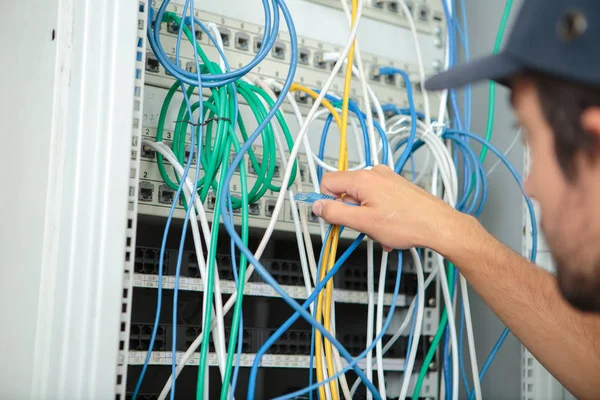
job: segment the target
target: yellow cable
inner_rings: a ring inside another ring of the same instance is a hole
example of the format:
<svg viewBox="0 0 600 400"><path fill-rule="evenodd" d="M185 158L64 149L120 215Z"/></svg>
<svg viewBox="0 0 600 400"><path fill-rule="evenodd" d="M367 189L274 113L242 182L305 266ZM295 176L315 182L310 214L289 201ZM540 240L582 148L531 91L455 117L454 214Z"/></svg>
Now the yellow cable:
<svg viewBox="0 0 600 400"><path fill-rule="evenodd" d="M322 366L323 357L322 334L317 329L315 335L315 358L317 379L319 383L325 380L325 375ZM335 262L335 252L331 252L332 241L328 240L325 245L324 256L322 262L322 266L327 266L327 268L321 268L317 283L323 279ZM333 105L328 100L323 99L322 104L333 116L340 132L343 130L343 120ZM316 92L300 84L293 83L289 92L299 91L303 92L315 99L319 96ZM322 321L324 304L323 292L318 297L315 319L320 323ZM330 376L336 375L332 368L328 364L332 361L331 350L331 344L327 341L329 345L329 352L326 346L326 359ZM332 381L330 385L333 400L339 400L336 382ZM336 236L335 245L337 249L337 238L339 231L339 227L334 227L330 236ZM319 394L321 399L326 399L325 388L320 385ZM340 147L344 154L341 154L340 159L347 158L345 145ZM331 256L333 256L333 263L331 263ZM341 162L338 168L344 165Z"/></svg>
<svg viewBox="0 0 600 400"><path fill-rule="evenodd" d="M352 74L352 69L354 61L354 55L356 39L349 50L347 61L342 102L342 120L340 132L340 146L338 166L338 171L347 170L348 166L347 135L347 130L349 114L349 103L351 90ZM325 246L327 251L328 247L331 253L327 260L323 265L327 265L327 273L333 268L336 259L340 230L340 226L334 226L328 240L329 246ZM331 279L326 286L326 290L324 306L324 325L327 330L331 332L331 308L333 293L333 282ZM336 374L333 358L333 351L331 343L325 339L325 348L327 369L330 377ZM331 380L330 385L333 400L339 400L338 388L338 384L337 380ZM352 0L352 10L351 27L355 22L357 10L357 0ZM320 293L318 304L322 297L322 293ZM326 268L321 268L322 272ZM319 368L321 363L317 363ZM320 309L319 304L316 307ZM320 348L320 339L318 344Z"/></svg>
<svg viewBox="0 0 600 400"><path fill-rule="evenodd" d="M322 368L323 349L322 346L322 335L318 328L315 332L315 362L317 381L321 382L325 380L324 376L324 372ZM327 272L322 266L327 264L329 260L331 242L328 240L325 245L324 255L317 283L323 280ZM323 297L320 293L317 300L316 315L315 317L317 322L321 322L323 303ZM321 399L326 399L325 390L324 386L319 386L319 394Z"/></svg>
<svg viewBox="0 0 600 400"><path fill-rule="evenodd" d="M335 120L339 130L342 131L342 119L334 106L327 100L323 98L322 104L325 108L329 110ZM290 88L290 92L300 91L305 93L315 99L318 97L318 93L302 85L295 83L293 83Z"/></svg>

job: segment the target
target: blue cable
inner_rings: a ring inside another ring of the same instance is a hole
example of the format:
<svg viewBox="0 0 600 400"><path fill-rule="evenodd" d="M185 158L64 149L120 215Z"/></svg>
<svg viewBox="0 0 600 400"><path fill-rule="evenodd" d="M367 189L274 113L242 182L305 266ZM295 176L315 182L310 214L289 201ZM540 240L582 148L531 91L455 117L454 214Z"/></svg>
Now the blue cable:
<svg viewBox="0 0 600 400"><path fill-rule="evenodd" d="M277 0L284 17L289 27L290 35L292 46L292 61L290 65L290 69L283 86L282 93L266 117L244 144L236 155L225 177L225 190L221 190L221 199L220 206L223 212L227 211L225 201L229 191L229 185L237 168L241 162L244 155L263 130L280 107L286 96L293 81L293 76L296 69L298 58L297 39L292 19L285 3L281 0ZM230 236L234 239L236 245L254 267L259 274L267 284L271 285L276 292L296 311L305 319L310 323L313 324L323 331L323 335L338 349L343 357L350 363L352 359L348 353L330 333L324 329L322 325L317 323L314 318L283 290L268 272L255 258L251 252L244 244L233 226L227 218L223 218L223 222L225 227ZM376 388L369 382L367 383L376 398L378 398ZM366 379L360 368L354 369L362 379ZM247 394L253 398L254 392ZM254 372L254 380L256 373Z"/></svg>
<svg viewBox="0 0 600 400"><path fill-rule="evenodd" d="M341 371L324 381L295 392L278 397L274 400L286 400L291 399L309 392L334 380L353 369L356 371L356 365L361 360L370 352L383 337L387 331L393 317L400 288L402 269L402 251L398 251L398 268L392 302L381 332L367 348L358 356L353 360ZM340 258L333 269L327 275L325 279L321 284L332 278L336 271L345 261L354 249L349 248ZM358 239L365 238L362 233L351 246L358 245ZM375 392L371 391L376 399L380 399L379 393L375 390ZM373 384L367 379L364 383L368 386ZM318 293L313 293L315 298ZM358 368L361 373L363 372Z"/></svg>
<svg viewBox="0 0 600 400"><path fill-rule="evenodd" d="M230 73L210 75L211 74L203 74L202 78L205 82L204 87L211 88L222 86L234 82L249 72L255 67L268 55L276 40L279 29L279 11L282 10L282 0L272 0L273 14L271 16L271 8L267 0L262 0L264 10L265 26L261 48L255 57L250 63L243 67ZM181 68L173 63L165 53L160 40L160 26L167 6L171 0L164 0L159 9L153 24L148 24L149 36L148 34L149 43L154 53L159 61L172 76L189 85L196 86L197 82L195 74ZM154 10L150 7L150 21L153 21ZM189 21L185 20L182 22L186 23Z"/></svg>
<svg viewBox="0 0 600 400"><path fill-rule="evenodd" d="M314 292L309 297L301 307L294 299L288 295L268 272L261 263L257 261L247 247L244 246L233 226L224 220L225 227L229 233L234 239L240 251L248 257L249 262L253 264L256 270L266 283L270 285L296 312L292 317L295 321L301 316L309 323L319 329L323 335L339 351L341 356L352 366L354 370L365 383L373 395L375 399L380 400L381 399L376 389L363 373L361 369L357 367L350 354L329 331L325 329L323 325L317 322L306 310L313 301L317 298L318 294L325 286L342 264L363 240L365 235L361 234L353 243L337 262L333 269L329 271L324 280L317 285ZM254 400L254 388L258 366L259 355L258 354L251 370L249 382L248 399ZM288 326L284 329L288 329L291 324L289 319L283 326Z"/></svg>
<svg viewBox="0 0 600 400"><path fill-rule="evenodd" d="M366 116L358 107L355 102L350 101L349 106L349 110L355 113L361 123L361 126L363 130L363 135L365 135L365 153L366 165L369 166L373 164L370 161L370 147L366 125L364 123ZM386 133L378 122L374 120L373 122L374 126L382 141L382 163L387 166L389 155L389 145ZM324 160L325 146L328 134L333 118L333 117L330 113L325 122L322 133L318 155L318 158L323 161ZM323 171L321 166L317 166L317 173L319 181L320 182L322 178ZM335 101L334 97L327 95L326 98L331 101Z"/></svg>
<svg viewBox="0 0 600 400"><path fill-rule="evenodd" d="M456 208L468 214L472 214L477 203L476 202L480 197L482 192L481 188L482 186L481 165L472 149L462 140L456 140L452 139L457 148L461 150L465 156L465 166L468 166L469 172L473 169L475 177L475 189L472 198L473 200L469 206L467 204L469 200L468 196L469 190L465 195L459 204L457 204ZM469 182L469 189L471 186L471 179L467 179ZM487 182L487 178L482 179ZM467 176L471 176L470 172Z"/></svg>
<svg viewBox="0 0 600 400"><path fill-rule="evenodd" d="M192 127L190 125L191 133L190 155L187 161L182 178L177 190L167 218L163 235L160 251L158 278L157 299L157 307L155 315L155 319L148 352L133 394L133 400L137 397L146 372L148 367L151 355L155 342L159 324L162 301L162 279L164 267L164 257L166 249L166 242L176 205L177 204L192 163L193 158L195 134ZM179 81L190 119L193 119L193 114L191 110L191 106L183 83ZM197 69L198 73L197 78L198 87L202 88L202 81L199 72L200 70L197 55L196 48L194 47L195 60L197 64ZM176 356L176 352L175 333L173 336L173 361ZM175 385L175 379L173 379L171 392L171 396L174 397ZM177 305L177 300L174 296L174 304ZM150 20L152 15L152 8L150 8ZM200 96L199 104L202 104L202 97ZM194 191L191 198L192 205L193 203L193 197ZM173 376L175 376L175 369L173 368ZM181 258L182 249L178 257ZM202 112L199 116L201 119Z"/></svg>
<svg viewBox="0 0 600 400"><path fill-rule="evenodd" d="M349 104L349 111L354 113L359 121L363 135L365 150L365 162L367 166L372 165L371 160L370 142L368 136L368 132L364 114L360 111L355 103L351 101ZM323 160L327 136L334 116L330 113L327 118L324 125L320 143L319 154L319 159ZM317 165L317 175L320 182L323 174L323 168L319 165ZM337 102L332 102L332 105L336 106L341 106L341 103ZM326 98L330 96L327 94Z"/></svg>
<svg viewBox="0 0 600 400"><path fill-rule="evenodd" d="M408 75L405 71L392 67L383 67L378 70L381 75L400 75L403 79L405 83L407 97L409 105L411 120L411 130L406 149L403 153L398 162L397 165L404 166L409 156L413 144L416 138L417 124L416 108L414 102L412 84ZM398 173L402 168L394 170Z"/></svg>
<svg viewBox="0 0 600 400"><path fill-rule="evenodd" d="M400 108L393 104L389 103L388 104L384 104L381 106L384 113L393 113L396 115L406 115L410 116L410 108ZM416 111L416 115L418 120L425 121L425 116L423 113ZM435 121L432 117L431 122Z"/></svg>
<svg viewBox="0 0 600 400"><path fill-rule="evenodd" d="M177 336L177 315L180 274L185 242L191 211L194 207L194 200L197 193L195 189L190 195L189 204L185 217L182 230L178 252L174 284L172 326L172 376L176 378ZM203 87L199 60L196 46L192 46L194 53L194 58L196 65L197 85L201 93ZM190 148L190 153L187 163L190 167L194 159L195 145L195 134L193 124L190 128L191 135ZM193 119L193 114L188 96L183 83L181 83L181 87L190 119ZM198 154L200 155L202 151L203 126L198 124L197 132L198 136ZM182 14L184 17L191 2L190 9L193 15L194 5L194 0L186 0ZM203 113L203 96L199 96L198 102L199 106L198 121L200 123ZM170 399L174 400L176 389L176 379L172 379L171 384ZM193 182L197 182L200 175L200 157L198 157L195 175ZM180 24L176 46L178 51L180 47L181 34L184 26ZM187 175L184 171L179 187L181 188L185 183L187 179ZM191 26L192 36L195 37L194 26ZM177 58L175 63L179 64L179 58ZM177 204L177 199L175 199L173 205ZM161 247L167 244L163 242Z"/></svg>
<svg viewBox="0 0 600 400"><path fill-rule="evenodd" d="M444 135L444 137L450 137L456 135L462 135L474 140L485 146L496 155L507 168L520 187L526 202L529 211L532 230L532 247L530 257L531 262L535 262L537 255L537 250L538 234L535 213L531 200L527 195L524 189L523 183L519 175L515 169L505 156L492 145L488 142L478 136L471 133L465 132L447 131ZM509 333L508 328L505 328L486 360L480 372L480 380L483 380L492 363ZM474 393L471 393L470 399L474 398Z"/></svg>

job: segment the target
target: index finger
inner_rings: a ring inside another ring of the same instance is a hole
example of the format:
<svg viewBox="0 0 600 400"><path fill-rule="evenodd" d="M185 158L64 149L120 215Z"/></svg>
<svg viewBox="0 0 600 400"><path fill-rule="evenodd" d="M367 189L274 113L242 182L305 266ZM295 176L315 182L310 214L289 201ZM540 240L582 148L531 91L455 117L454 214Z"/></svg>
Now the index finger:
<svg viewBox="0 0 600 400"><path fill-rule="evenodd" d="M343 171L339 172L331 172L324 174L321 183L321 193L337 197L341 197L341 195L346 194L359 201L361 200L360 193L360 189L362 185L368 177L366 175L370 173L366 171Z"/></svg>

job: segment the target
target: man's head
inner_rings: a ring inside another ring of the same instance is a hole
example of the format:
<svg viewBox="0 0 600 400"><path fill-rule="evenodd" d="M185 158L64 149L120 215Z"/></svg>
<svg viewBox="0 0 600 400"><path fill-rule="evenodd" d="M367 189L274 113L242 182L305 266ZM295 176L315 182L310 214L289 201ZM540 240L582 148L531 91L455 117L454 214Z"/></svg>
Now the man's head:
<svg viewBox="0 0 600 400"><path fill-rule="evenodd" d="M597 44L600 40L600 3L596 0L525 0L503 52L450 70L432 78L424 84L427 90L449 89L488 79L494 80L511 88L511 99L531 152L531 170L526 182L526 191L540 203L542 214L542 230L546 236L556 262L560 288L566 299L577 308L587 311L600 311L600 54L597 50Z"/></svg>
<svg viewBox="0 0 600 400"><path fill-rule="evenodd" d="M542 214L542 229L547 239L556 262L559 286L566 299L579 309L587 311L600 311L600 88L569 82L540 73L526 72L511 78L511 101L524 133L524 137L530 149L531 167L525 185L526 192L540 203Z"/></svg>

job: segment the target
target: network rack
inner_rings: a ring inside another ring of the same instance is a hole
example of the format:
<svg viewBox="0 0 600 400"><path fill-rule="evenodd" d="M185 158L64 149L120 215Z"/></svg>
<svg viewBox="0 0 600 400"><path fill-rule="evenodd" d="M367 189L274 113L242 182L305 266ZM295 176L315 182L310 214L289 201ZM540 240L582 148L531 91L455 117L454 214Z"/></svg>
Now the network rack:
<svg viewBox="0 0 600 400"><path fill-rule="evenodd" d="M155 290L158 286L158 267L160 252L156 243L144 245L157 232L147 227L166 219L176 193L165 184L158 170L156 152L140 142L144 139L155 140L160 104L174 80L157 61L149 48L143 58L144 95L142 103L141 136L132 142L132 156L139 179L132 195L137 198L136 210L139 217L135 250L131 254L131 263L129 303L131 318L126 324L129 336L123 351L129 375L126 392L130 392L149 348L149 330L153 327L148 313L154 305ZM393 66L407 71L413 83L415 104L418 110L423 110L424 99L421 90L421 81L417 66L363 52L362 57L371 87L381 101L403 108L409 107L403 82L395 77L381 77L376 72L380 67ZM195 15L217 25L229 63L234 66L247 64L254 55L262 35L259 25L197 10ZM284 334L261 360L262 375L273 369L282 370L309 369L310 328L299 326ZM339 46L306 37L299 37L300 57L295 80L308 87L321 88L333 65L331 55L341 51ZM359 307L366 313L366 279L363 261L348 265L334 278L336 307ZM307 295L298 259L275 256L272 252L264 255L262 262L290 296L296 299L305 299ZM271 55L249 74L250 79L256 78L281 80L289 64L290 46L288 33L281 32ZM180 295L192 302L201 303L204 287L199 275L196 254L187 246L182 255L183 262L179 282ZM248 322L245 317L241 360L242 376L253 362L258 350L274 331L274 327ZM165 369L172 359L170 344L174 336L171 325L161 321L149 365L154 374L168 375ZM427 299L417 361L421 363L432 336L436 332L439 316L437 285L431 285L426 294ZM248 302L273 309L287 310L276 293L255 274L246 285L244 293ZM250 206L250 228L260 231L267 227L278 194L269 190L259 202ZM402 287L395 306L406 312L416 293L414 268L405 256ZM231 294L237 289L233 279L231 256L224 250L216 255L223 296ZM384 359L386 373L403 372L408 337L402 336ZM187 321L177 326L178 360L201 332L199 321ZM165 251L162 287L168 304L175 284L174 268L179 252L172 248ZM275 228L282 244L286 240L292 244L294 228L290 203L286 201ZM350 326L348 331L339 330L338 337L354 356L366 346L366 335L354 332ZM162 23L161 38L164 48L175 54L176 26ZM306 155L302 153L298 157L298 181L306 188L312 188ZM427 395L437 392L436 364L432 363L423 393ZM197 38L210 59L218 61L219 53L204 34L198 34ZM395 272L392 268L386 277L384 305L391 306ZM322 234L318 218L307 208L309 231L317 238ZM192 56L189 46L181 46L181 64L193 73ZM215 195L210 191L204 204L208 221L212 223ZM175 116L168 115L163 138L168 145L173 133ZM359 82L355 77L351 98L363 109ZM312 99L305 96L295 96L304 116L312 104ZM186 374L197 369L198 352L187 361ZM184 218L185 210L180 200L173 215L176 221ZM156 388L150 388L137 398L153 399L158 397ZM343 84L342 75L334 80L332 91L340 94ZM217 357L211 341L208 365L217 366ZM281 183L282 161L277 157L278 174L274 175L274 183ZM440 99L437 95L430 95L431 109L438 109ZM331 165L337 165L337 157L327 152L324 161ZM343 234L342 239L354 239L357 233L347 229ZM231 193L236 194L239 177L235 174ZM290 122L291 109L285 102L282 108ZM253 147L257 157L261 157L262 149L260 142ZM181 12L180 5L170 4L167 11ZM173 169L165 162L168 175L175 182ZM425 261L425 272L432 272L431 261ZM350 167L357 165L356 156L351 154ZM255 182L249 165L248 184ZM216 368L210 368L211 381L216 373ZM241 100L240 112L245 113L245 103ZM234 213L234 222L239 225L241 219ZM176 94L173 101L179 101L181 96ZM229 339L227 320L225 336ZM432 255L427 253L425 260L430 260ZM185 144L190 147L189 137ZM193 171L196 160L192 160ZM365 367L364 359L360 366Z"/></svg>

